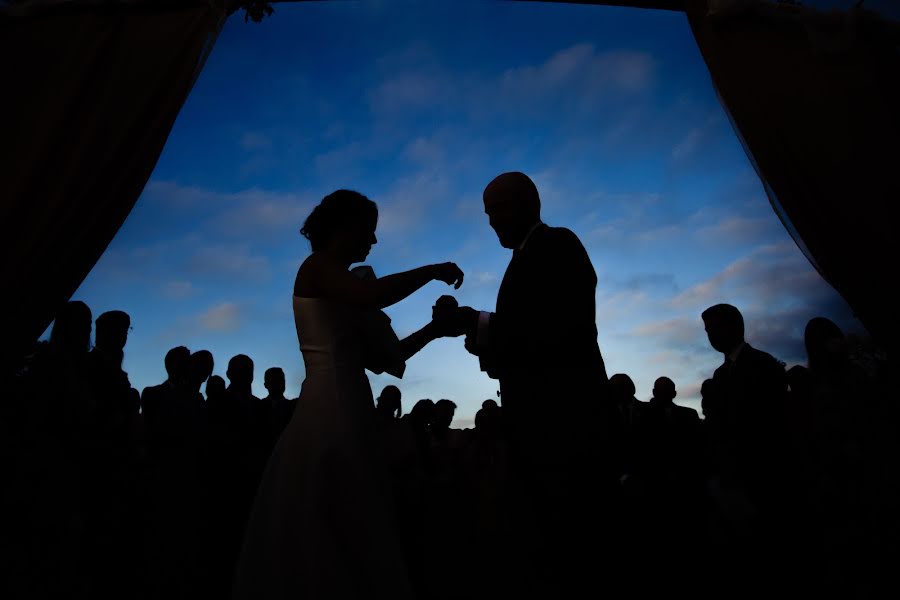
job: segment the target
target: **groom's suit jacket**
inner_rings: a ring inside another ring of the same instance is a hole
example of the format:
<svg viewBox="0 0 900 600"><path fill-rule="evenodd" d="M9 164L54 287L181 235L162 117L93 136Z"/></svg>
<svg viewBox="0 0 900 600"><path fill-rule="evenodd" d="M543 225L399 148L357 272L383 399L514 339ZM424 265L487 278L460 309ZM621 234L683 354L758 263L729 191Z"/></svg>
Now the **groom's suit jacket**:
<svg viewBox="0 0 900 600"><path fill-rule="evenodd" d="M481 332L478 353L482 370L499 380L504 417L514 428L530 430L525 435L554 427L553 416L561 417L559 426L568 427L573 419L590 418L586 407L596 407L601 401L607 378L604 364L597 340L595 297L597 278L588 254L575 234L569 230L540 224L527 239L522 249L514 251L499 290L495 312L490 315L487 328Z"/></svg>

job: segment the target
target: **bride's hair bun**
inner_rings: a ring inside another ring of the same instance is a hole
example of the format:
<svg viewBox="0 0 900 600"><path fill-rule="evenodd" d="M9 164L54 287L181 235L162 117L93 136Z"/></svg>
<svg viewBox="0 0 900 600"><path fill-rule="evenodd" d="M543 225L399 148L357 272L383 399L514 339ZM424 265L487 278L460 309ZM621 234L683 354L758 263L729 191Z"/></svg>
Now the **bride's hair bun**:
<svg viewBox="0 0 900 600"><path fill-rule="evenodd" d="M307 218L300 230L301 235L308 239L314 252L322 248L334 233L350 223L365 219L377 219L377 205L370 199L356 191L341 189L327 195L313 210Z"/></svg>

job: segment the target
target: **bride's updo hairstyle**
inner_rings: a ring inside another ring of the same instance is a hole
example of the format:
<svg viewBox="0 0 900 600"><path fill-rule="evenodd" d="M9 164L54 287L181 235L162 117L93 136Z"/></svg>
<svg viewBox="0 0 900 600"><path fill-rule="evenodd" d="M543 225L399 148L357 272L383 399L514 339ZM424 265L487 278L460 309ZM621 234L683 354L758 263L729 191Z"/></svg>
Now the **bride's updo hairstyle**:
<svg viewBox="0 0 900 600"><path fill-rule="evenodd" d="M376 203L356 191L341 189L327 195L313 210L307 218L299 232L310 241L312 251L315 252L325 247L334 234L354 224L369 221L377 221L378 212Z"/></svg>

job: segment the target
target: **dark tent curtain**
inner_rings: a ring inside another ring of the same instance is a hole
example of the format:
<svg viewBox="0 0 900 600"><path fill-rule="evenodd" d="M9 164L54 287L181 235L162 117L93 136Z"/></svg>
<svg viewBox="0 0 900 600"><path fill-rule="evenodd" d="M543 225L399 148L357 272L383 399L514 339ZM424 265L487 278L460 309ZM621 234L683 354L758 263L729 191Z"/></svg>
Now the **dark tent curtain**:
<svg viewBox="0 0 900 600"><path fill-rule="evenodd" d="M900 199L900 151L900 61L895 27L871 15L846 21L832 17L830 23L752 13L718 17L708 15L702 10L690 10L689 21L716 88L738 134L767 189L774 209L819 272L845 299L869 332L887 346L893 337L895 297L893 293L894 251L897 239L889 207Z"/></svg>
<svg viewBox="0 0 900 600"><path fill-rule="evenodd" d="M0 271L4 320L12 335L3 343L4 353L19 356L46 329L58 308L68 300L95 264L131 210L155 166L171 128L222 25L225 16L220 2L183 3L159 2L139 5L83 4L60 6L0 16L0 41L3 132L0 136Z"/></svg>

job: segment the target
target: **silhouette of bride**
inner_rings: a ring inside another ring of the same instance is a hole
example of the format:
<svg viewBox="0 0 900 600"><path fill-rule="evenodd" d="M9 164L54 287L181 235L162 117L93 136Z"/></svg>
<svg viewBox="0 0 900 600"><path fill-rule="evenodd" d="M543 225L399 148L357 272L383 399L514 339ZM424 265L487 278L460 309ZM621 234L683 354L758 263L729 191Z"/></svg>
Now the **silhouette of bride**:
<svg viewBox="0 0 900 600"><path fill-rule="evenodd" d="M402 377L406 360L444 332L432 322L400 341L381 309L404 299L434 279L460 288L464 273L453 263L430 265L379 278L352 273L349 266L364 260L377 240L375 234L378 213L376 204L356 191L340 190L326 196L309 216L300 232L311 242L312 253L299 268L294 285L293 302L296 330L307 373L295 411L272 453L259 488L246 532L234 588L234 598L334 598L389 597L395 600L413 597L398 537L388 480L373 437L376 419L372 393L365 370Z"/></svg>

